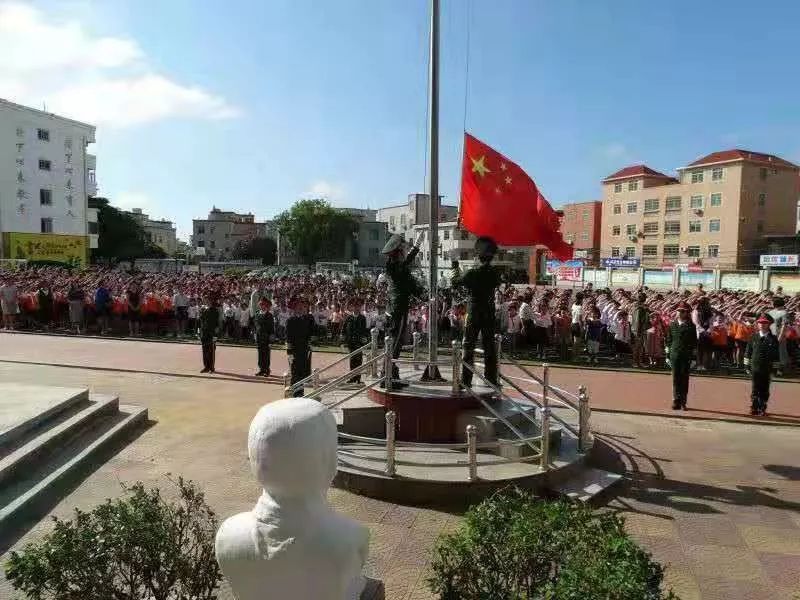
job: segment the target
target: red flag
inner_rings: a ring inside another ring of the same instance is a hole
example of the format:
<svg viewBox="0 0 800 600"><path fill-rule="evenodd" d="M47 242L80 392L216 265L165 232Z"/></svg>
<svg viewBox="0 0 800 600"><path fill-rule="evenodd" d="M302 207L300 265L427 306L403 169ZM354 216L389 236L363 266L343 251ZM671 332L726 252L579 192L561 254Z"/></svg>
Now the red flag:
<svg viewBox="0 0 800 600"><path fill-rule="evenodd" d="M514 246L544 245L560 260L571 259L573 254L572 246L564 241L559 230L560 225L558 215L539 191L533 180L515 163L469 134L465 133L464 155L462 173L460 220L462 226L475 235L492 237L499 245Z"/></svg>

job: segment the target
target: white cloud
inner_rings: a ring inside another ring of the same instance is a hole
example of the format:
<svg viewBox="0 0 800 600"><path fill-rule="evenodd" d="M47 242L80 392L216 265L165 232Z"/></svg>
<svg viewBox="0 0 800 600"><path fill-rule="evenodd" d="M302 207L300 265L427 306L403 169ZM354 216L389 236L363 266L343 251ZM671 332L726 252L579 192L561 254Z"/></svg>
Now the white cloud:
<svg viewBox="0 0 800 600"><path fill-rule="evenodd" d="M112 205L122 210L130 211L135 208L139 208L153 219L159 218L152 212L158 209L157 204L152 197L145 193L133 191L125 191L114 194L110 201Z"/></svg>
<svg viewBox="0 0 800 600"><path fill-rule="evenodd" d="M39 108L45 102L49 111L106 127L125 127L171 117L222 119L237 116L240 112L223 98L198 87L183 84L155 71L148 65L145 53L135 40L118 37L98 36L91 33L77 20L53 20L37 8L14 1L0 1L0 38L3 50L0 54L0 97Z"/></svg>
<svg viewBox="0 0 800 600"><path fill-rule="evenodd" d="M328 200L331 204L336 204L345 200L345 191L343 187L339 185L323 180L318 180L312 184L308 191L304 192L303 196L311 198L320 198Z"/></svg>

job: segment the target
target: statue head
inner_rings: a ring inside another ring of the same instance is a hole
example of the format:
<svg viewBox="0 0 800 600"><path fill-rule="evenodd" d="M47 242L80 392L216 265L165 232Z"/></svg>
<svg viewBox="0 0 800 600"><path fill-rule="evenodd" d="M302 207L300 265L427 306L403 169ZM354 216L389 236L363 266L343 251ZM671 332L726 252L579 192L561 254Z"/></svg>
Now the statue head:
<svg viewBox="0 0 800 600"><path fill-rule="evenodd" d="M318 401L305 398L288 398L269 403L261 408L251 423L248 439L248 451L252 472L267 493L276 498L288 498L324 494L336 473L337 463L337 430L334 415Z"/></svg>

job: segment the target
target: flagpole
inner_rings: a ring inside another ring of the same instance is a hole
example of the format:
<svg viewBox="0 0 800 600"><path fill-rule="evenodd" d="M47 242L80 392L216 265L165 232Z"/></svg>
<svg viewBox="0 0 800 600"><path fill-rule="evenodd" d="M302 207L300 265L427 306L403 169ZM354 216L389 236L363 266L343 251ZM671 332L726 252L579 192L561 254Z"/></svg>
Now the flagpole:
<svg viewBox="0 0 800 600"><path fill-rule="evenodd" d="M425 380L442 380L438 367L438 310L437 306L438 288L438 233L439 211L439 67L439 40L440 0L431 0L431 11L428 109L429 119L428 149L429 163L428 189L429 207L429 287L430 294L428 316L429 344L429 362L421 379Z"/></svg>

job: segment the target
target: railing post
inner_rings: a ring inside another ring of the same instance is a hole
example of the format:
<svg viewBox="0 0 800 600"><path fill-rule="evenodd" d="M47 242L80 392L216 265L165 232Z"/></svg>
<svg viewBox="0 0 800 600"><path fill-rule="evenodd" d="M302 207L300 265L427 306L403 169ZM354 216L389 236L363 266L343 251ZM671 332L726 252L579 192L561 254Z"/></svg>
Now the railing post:
<svg viewBox="0 0 800 600"><path fill-rule="evenodd" d="M549 405L548 389L549 389L549 363L543 363L542 394L542 401L543 407L548 407Z"/></svg>
<svg viewBox="0 0 800 600"><path fill-rule="evenodd" d="M477 480L477 427L471 424L466 427L466 433L468 449L468 478L471 483Z"/></svg>
<svg viewBox="0 0 800 600"><path fill-rule="evenodd" d="M420 333L415 331L412 335L412 358L414 362L413 366L414 370L418 370L420 366L416 363L419 359Z"/></svg>
<svg viewBox="0 0 800 600"><path fill-rule="evenodd" d="M461 388L461 343L456 340L452 342L452 389L453 393L458 393Z"/></svg>
<svg viewBox="0 0 800 600"><path fill-rule="evenodd" d="M589 408L588 397L586 393L586 387L582 385L578 387L579 415L579 437L578 441L579 447L579 451L586 452L588 445L590 429L589 416Z"/></svg>
<svg viewBox="0 0 800 600"><path fill-rule="evenodd" d="M495 334L496 355L497 363L497 372L499 377L500 367L502 355L502 339L503 339L501 334Z"/></svg>
<svg viewBox="0 0 800 600"><path fill-rule="evenodd" d="M391 336L385 336L385 349L384 372L384 381L385 389L390 390L392 387L392 371L393 359L392 355L393 341Z"/></svg>
<svg viewBox="0 0 800 600"><path fill-rule="evenodd" d="M541 468L545 471L549 469L550 431L550 406L544 405L541 411Z"/></svg>
<svg viewBox="0 0 800 600"><path fill-rule="evenodd" d="M312 370L312 385L315 390L319 387L320 380L319 377L319 370L320 369L316 368Z"/></svg>
<svg viewBox="0 0 800 600"><path fill-rule="evenodd" d="M285 372L283 375L284 393L284 398L288 398L293 396L293 391L290 384L291 379L290 378L290 374Z"/></svg>
<svg viewBox="0 0 800 600"><path fill-rule="evenodd" d="M370 332L371 338L371 359L377 358L378 354L378 329L373 327ZM373 378L377 376L377 362L373 362L370 368L370 374Z"/></svg>
<svg viewBox="0 0 800 600"><path fill-rule="evenodd" d="M395 475L395 455L396 451L395 436L396 413L390 410L386 412L385 416L386 426L386 468L385 472L387 476L392 477Z"/></svg>

